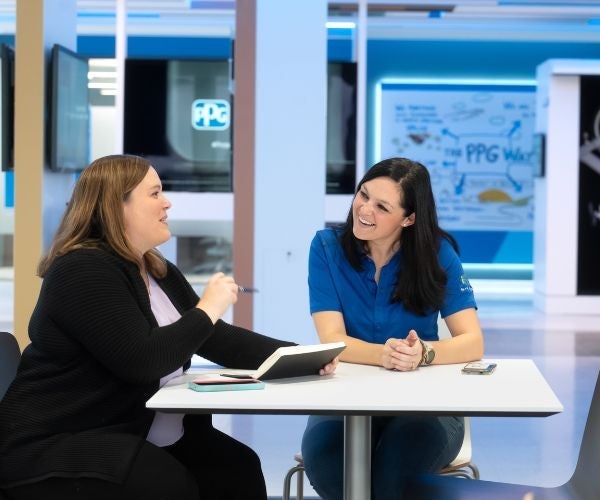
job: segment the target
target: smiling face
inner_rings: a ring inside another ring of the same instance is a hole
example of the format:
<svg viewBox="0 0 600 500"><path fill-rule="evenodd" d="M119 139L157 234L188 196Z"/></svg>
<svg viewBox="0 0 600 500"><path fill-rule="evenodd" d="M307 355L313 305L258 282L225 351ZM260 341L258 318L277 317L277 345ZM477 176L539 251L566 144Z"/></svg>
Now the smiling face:
<svg viewBox="0 0 600 500"><path fill-rule="evenodd" d="M171 235L167 222L167 211L171 206L169 200L164 196L160 179L155 169L150 167L145 177L129 194L126 200L123 204L124 210L125 233L129 242L141 255L167 241Z"/></svg>
<svg viewBox="0 0 600 500"><path fill-rule="evenodd" d="M387 177L377 177L363 183L355 197L352 205L353 221L353 233L356 238L391 250L399 240L402 228L414 223L414 214L407 217L401 205L401 194L398 183Z"/></svg>

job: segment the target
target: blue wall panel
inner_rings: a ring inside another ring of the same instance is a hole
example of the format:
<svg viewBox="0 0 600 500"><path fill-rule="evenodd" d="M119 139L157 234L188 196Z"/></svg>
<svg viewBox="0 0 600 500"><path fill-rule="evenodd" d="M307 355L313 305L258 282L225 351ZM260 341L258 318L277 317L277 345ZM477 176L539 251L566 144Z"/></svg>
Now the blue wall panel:
<svg viewBox="0 0 600 500"><path fill-rule="evenodd" d="M115 57L115 38L111 36L77 36L77 52L87 57L102 58L111 58Z"/></svg>
<svg viewBox="0 0 600 500"><path fill-rule="evenodd" d="M491 263L514 264L531 264L533 260L533 233L524 231L520 232L492 231L451 231L452 236L456 239L460 249L460 255L463 262L470 263Z"/></svg>
<svg viewBox="0 0 600 500"><path fill-rule="evenodd" d="M199 58L216 59L229 58L232 52L231 38L163 37L129 36L127 51L130 58ZM111 36L78 36L78 53L88 57L114 57L115 51L115 38Z"/></svg>
<svg viewBox="0 0 600 500"><path fill-rule="evenodd" d="M329 39L328 42L328 61L337 61L342 62L353 61L353 45L352 40L344 39Z"/></svg>
<svg viewBox="0 0 600 500"><path fill-rule="evenodd" d="M225 58L229 57L232 50L230 38L205 38L145 37L133 37L128 38L128 55L133 58L161 58L170 57ZM78 53L88 57L107 58L115 57L115 38L111 36L98 36L86 35L78 37L77 46ZM328 60L333 61L353 61L353 43L351 39L338 38L328 39ZM14 41L14 37L0 37L0 42L5 41L4 38Z"/></svg>
<svg viewBox="0 0 600 500"><path fill-rule="evenodd" d="M14 171L10 171L2 173L5 175L5 197L4 204L6 208L14 208Z"/></svg>

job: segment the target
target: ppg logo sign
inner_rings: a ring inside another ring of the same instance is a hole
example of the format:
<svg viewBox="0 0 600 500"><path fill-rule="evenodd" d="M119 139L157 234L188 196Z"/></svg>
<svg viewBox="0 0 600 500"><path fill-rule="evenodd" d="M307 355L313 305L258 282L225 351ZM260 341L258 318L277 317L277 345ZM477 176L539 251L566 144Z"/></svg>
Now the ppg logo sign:
<svg viewBox="0 0 600 500"><path fill-rule="evenodd" d="M198 99L192 102L191 115L191 122L194 129L199 130L225 130L229 128L230 124L230 105L228 101L220 99Z"/></svg>

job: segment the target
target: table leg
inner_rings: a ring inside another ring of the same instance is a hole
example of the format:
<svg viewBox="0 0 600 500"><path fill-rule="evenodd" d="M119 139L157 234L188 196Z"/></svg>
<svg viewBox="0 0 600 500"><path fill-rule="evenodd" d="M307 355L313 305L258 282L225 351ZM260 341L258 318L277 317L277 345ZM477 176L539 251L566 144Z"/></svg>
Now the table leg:
<svg viewBox="0 0 600 500"><path fill-rule="evenodd" d="M371 416L346 415L344 418L344 500L370 500L371 496Z"/></svg>

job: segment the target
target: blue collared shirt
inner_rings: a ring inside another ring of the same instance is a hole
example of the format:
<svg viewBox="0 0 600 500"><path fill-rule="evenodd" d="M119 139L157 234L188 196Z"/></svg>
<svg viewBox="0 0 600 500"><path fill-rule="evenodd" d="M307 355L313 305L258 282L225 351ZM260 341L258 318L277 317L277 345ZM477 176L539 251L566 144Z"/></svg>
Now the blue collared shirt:
<svg viewBox="0 0 600 500"><path fill-rule="evenodd" d="M346 259L338 238L339 231L332 229L325 229L317 232L311 244L309 259L309 277L310 309L311 313L326 311L338 311L343 314L347 335L373 343L384 343L389 338L405 338L411 329L415 329L418 335L425 340L437 340L437 320L438 312L444 317L468 308L477 308L471 286L465 276L460 259L448 241L442 238L438 255L441 266L446 271L448 279L444 303L440 311L432 311L422 317L405 309L401 302L390 303L391 296L396 283L397 273L402 264L402 251L397 252L381 270L378 284L374 280L375 264L367 255L361 260L362 270L356 271Z"/></svg>

